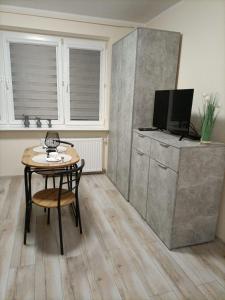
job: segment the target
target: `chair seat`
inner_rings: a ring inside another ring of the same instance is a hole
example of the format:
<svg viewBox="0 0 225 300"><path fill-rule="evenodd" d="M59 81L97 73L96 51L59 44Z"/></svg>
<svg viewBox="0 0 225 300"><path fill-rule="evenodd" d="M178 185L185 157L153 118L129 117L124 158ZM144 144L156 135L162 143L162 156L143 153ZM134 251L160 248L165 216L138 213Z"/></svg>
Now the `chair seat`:
<svg viewBox="0 0 225 300"><path fill-rule="evenodd" d="M50 188L52 189L48 189L39 191L33 195L32 200L32 202L39 206L49 208L56 208L58 205L58 195L59 189L57 188ZM74 202L75 198L75 196L73 192L63 189L62 188L61 195L60 206L66 206Z"/></svg>
<svg viewBox="0 0 225 300"><path fill-rule="evenodd" d="M42 173L40 171L39 174L45 177L46 176L56 176L54 173L54 171L47 171L46 173L46 171Z"/></svg>
<svg viewBox="0 0 225 300"><path fill-rule="evenodd" d="M46 171L42 173L41 171L39 172L38 173L38 174L43 176L44 177L48 176L49 177L54 177L52 176L56 177L60 175L55 175L54 171L48 170L50 171Z"/></svg>

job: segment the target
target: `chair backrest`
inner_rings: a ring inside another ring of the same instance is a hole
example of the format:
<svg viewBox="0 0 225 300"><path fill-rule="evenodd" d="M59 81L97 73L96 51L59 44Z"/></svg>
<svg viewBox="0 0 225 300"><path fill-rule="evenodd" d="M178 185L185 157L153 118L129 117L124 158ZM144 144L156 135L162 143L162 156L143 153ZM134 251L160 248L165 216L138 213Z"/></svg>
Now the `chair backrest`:
<svg viewBox="0 0 225 300"><path fill-rule="evenodd" d="M80 180L85 163L84 159L81 159L79 167L77 164L65 170L59 174L60 176L59 184L58 203L58 207L60 204L62 188L64 189L63 186L66 185L68 186L68 191L73 191L74 189L75 195L77 198L78 196L78 191ZM65 181L64 182L65 175L67 180Z"/></svg>
<svg viewBox="0 0 225 300"><path fill-rule="evenodd" d="M70 142L66 141L60 140L60 144L66 144L72 146L70 147L74 147L74 144Z"/></svg>
<svg viewBox="0 0 225 300"><path fill-rule="evenodd" d="M46 145L48 149L55 149L59 146L60 142L59 140L59 136L58 132L52 131L48 131L46 134L45 141L45 145Z"/></svg>
<svg viewBox="0 0 225 300"><path fill-rule="evenodd" d="M84 159L81 159L80 164L81 165L76 164L64 170L56 172L55 173L56 176L60 176L59 187L60 188L61 188L69 182L70 183L70 187L69 190L75 190L76 193L78 190L80 180L85 163ZM64 178L66 175L67 181L64 181Z"/></svg>
<svg viewBox="0 0 225 300"><path fill-rule="evenodd" d="M55 148L59 146L59 144L66 144L72 146L70 147L74 147L74 144L70 142L61 140L59 136L59 133L54 131L48 131L46 134L45 141L45 145L49 148Z"/></svg>

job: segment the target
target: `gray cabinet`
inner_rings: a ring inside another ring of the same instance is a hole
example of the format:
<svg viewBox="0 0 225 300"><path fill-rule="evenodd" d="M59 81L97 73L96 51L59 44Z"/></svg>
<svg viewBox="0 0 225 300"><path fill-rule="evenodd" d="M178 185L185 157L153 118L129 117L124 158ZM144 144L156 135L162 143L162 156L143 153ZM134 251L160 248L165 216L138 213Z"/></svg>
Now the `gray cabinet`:
<svg viewBox="0 0 225 300"><path fill-rule="evenodd" d="M129 193L130 171L132 136L132 129L138 127L148 127L152 126L154 96L155 90L164 89L172 89L176 87L176 81L179 55L180 39L180 34L175 32L164 31L145 28L139 28L113 45L112 52L112 76L111 89L110 112L108 163L107 174L125 198L128 199Z"/></svg>
<svg viewBox="0 0 225 300"><path fill-rule="evenodd" d="M206 242L213 240L215 236L216 227L224 177L225 157L225 144L213 143L208 145L204 145L194 141L187 140L179 141L179 137L161 132L140 132L134 129L133 138L133 152L131 164L130 202L143 217L146 217L147 222L169 249ZM141 160L135 153L136 149L141 149L144 153Z"/></svg>

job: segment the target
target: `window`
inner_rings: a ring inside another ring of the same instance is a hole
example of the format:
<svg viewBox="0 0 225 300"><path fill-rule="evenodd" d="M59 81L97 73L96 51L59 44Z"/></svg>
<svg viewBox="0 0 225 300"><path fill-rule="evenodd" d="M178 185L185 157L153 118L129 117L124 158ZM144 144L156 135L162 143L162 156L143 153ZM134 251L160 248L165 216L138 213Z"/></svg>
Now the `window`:
<svg viewBox="0 0 225 300"><path fill-rule="evenodd" d="M105 91L105 42L80 39L75 39L63 38L32 34L5 32L0 32L0 58L4 57L5 64L0 66L0 92L1 98L5 98L6 102L0 101L1 108L0 119L0 124L8 125L11 128L19 128L24 127L23 122L25 114L29 116L31 127L36 128L36 118L40 118L42 123L42 128L47 128L49 118L54 128L59 129L75 128L84 129L105 129L105 116L106 112Z"/></svg>
<svg viewBox="0 0 225 300"><path fill-rule="evenodd" d="M75 49L70 49L69 52L70 69L69 67L70 79L70 120L99 120L99 98L100 66L100 51L93 50Z"/></svg>
<svg viewBox="0 0 225 300"><path fill-rule="evenodd" d="M47 119L51 119L53 124L63 124L63 117L61 109L62 105L62 97L61 84L62 78L61 42L60 38L46 36L42 36L30 34L14 33L8 33L3 33L4 54L5 62L6 84L8 107L8 124L23 127L23 123L24 115L28 115L31 121L31 125L35 126L35 117L41 118L44 127L47 123Z"/></svg>
<svg viewBox="0 0 225 300"><path fill-rule="evenodd" d="M77 124L81 125L82 124L97 126L104 123L105 108L104 97L105 99L104 93L105 85L104 87L105 67L105 43L98 41L65 39L64 47L65 69L65 76L67 84L65 99L66 99L66 123L75 125Z"/></svg>
<svg viewBox="0 0 225 300"><path fill-rule="evenodd" d="M42 119L49 119L56 120L58 119L57 96L57 88L56 49L54 46L36 45L17 43L10 43L10 50L11 70L13 93L13 98L15 119L19 120L23 119L23 115L29 115L33 120L36 116Z"/></svg>

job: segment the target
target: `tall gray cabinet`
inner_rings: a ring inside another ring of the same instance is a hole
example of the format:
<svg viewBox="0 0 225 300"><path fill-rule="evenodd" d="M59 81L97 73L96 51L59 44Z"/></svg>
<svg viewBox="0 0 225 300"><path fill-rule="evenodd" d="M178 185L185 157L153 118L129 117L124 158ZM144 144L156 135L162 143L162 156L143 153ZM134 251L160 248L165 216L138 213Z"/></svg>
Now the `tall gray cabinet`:
<svg viewBox="0 0 225 300"><path fill-rule="evenodd" d="M123 196L128 200L129 187L130 169L132 134L132 129L140 127L152 127L152 122L155 90L166 89L174 89L176 85L180 43L181 34L174 32L164 31L145 28L139 28L134 31L113 45L112 54L112 73L110 111L109 140L108 162L107 175L116 186Z"/></svg>

